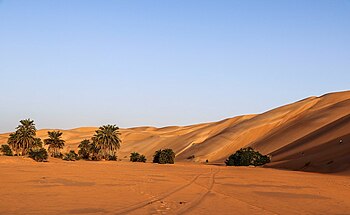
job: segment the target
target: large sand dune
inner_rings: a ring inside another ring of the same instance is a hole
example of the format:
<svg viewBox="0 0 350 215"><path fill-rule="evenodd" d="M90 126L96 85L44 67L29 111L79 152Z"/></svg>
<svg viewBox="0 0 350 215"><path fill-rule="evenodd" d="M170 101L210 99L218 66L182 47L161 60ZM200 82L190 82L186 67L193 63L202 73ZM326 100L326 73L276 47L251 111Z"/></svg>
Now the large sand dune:
<svg viewBox="0 0 350 215"><path fill-rule="evenodd" d="M270 154L273 162L268 165L271 167L320 172L337 172L350 170L350 91L345 92L333 93L318 97L311 97L261 114L240 116L216 122L185 126L174 126L161 128L149 127L142 127L121 129L123 143L118 155L119 159L127 159L130 153L136 151L146 155L150 160L155 150L162 148L172 148L175 152L177 161L200 162L207 160L211 163L222 163L231 154L243 147L251 146L265 154ZM96 129L95 127L85 127L68 130L63 130L63 138L67 141L65 151L76 149L80 141L91 137ZM39 130L37 135L42 138L47 138L47 130ZM0 134L0 143L6 143L8 134ZM194 155L194 159L187 159Z"/></svg>

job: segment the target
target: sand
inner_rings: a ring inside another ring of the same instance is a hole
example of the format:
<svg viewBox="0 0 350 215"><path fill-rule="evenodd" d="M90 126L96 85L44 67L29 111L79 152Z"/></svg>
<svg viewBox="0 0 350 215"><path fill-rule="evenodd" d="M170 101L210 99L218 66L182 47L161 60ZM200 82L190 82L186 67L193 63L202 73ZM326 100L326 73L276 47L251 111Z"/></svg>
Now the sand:
<svg viewBox="0 0 350 215"><path fill-rule="evenodd" d="M350 181L349 175L338 175L279 170L267 168L251 167L230 167L184 163L178 163L174 165L162 165L149 163L76 161L70 162L54 159L46 163L37 163L27 158L9 157L0 157L0 171L1 175L0 192L0 214L349 214L350 208Z"/></svg>

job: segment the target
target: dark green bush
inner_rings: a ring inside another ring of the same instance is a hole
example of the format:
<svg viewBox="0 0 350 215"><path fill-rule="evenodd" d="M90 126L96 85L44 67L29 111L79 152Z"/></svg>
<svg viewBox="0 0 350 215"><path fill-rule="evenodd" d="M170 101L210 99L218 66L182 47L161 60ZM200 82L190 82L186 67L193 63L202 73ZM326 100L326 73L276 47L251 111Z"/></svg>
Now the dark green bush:
<svg viewBox="0 0 350 215"><path fill-rule="evenodd" d="M89 140L86 139L82 141L81 142L78 147L79 148L78 153L79 157L83 159L88 160L90 157L90 153L92 146L91 148L91 144Z"/></svg>
<svg viewBox="0 0 350 215"><path fill-rule="evenodd" d="M163 149L165 150L160 150L156 151L153 157L153 163L166 164L174 164L175 160L175 154L172 149Z"/></svg>
<svg viewBox="0 0 350 215"><path fill-rule="evenodd" d="M144 164L147 160L145 156L144 155L140 155L138 163L139 162L143 162Z"/></svg>
<svg viewBox="0 0 350 215"><path fill-rule="evenodd" d="M55 158L61 158L62 159L63 158L63 154L60 152L56 152L58 153L51 153L51 156Z"/></svg>
<svg viewBox="0 0 350 215"><path fill-rule="evenodd" d="M256 166L260 166L270 162L270 160L269 156L265 155L263 155L257 151L254 151L253 148L249 147L247 148L242 148L236 152L237 153L231 155L225 162L227 166L247 166L251 165Z"/></svg>
<svg viewBox="0 0 350 215"><path fill-rule="evenodd" d="M68 161L75 161L79 159L78 153L77 155L74 150L70 150L69 152L64 155L62 159Z"/></svg>
<svg viewBox="0 0 350 215"><path fill-rule="evenodd" d="M117 161L117 156L114 154L110 155L109 154L106 158L107 161Z"/></svg>
<svg viewBox="0 0 350 215"><path fill-rule="evenodd" d="M46 149L44 148L32 148L34 149L30 149L29 153L29 157L38 162L43 162L47 161L48 155L48 153Z"/></svg>
<svg viewBox="0 0 350 215"><path fill-rule="evenodd" d="M130 154L130 161L133 162L146 162L147 158L146 160L146 157L143 155L138 154L140 153L134 152Z"/></svg>
<svg viewBox="0 0 350 215"><path fill-rule="evenodd" d="M9 145L5 145L5 144L1 146L0 149L1 153L6 156L13 156L13 153Z"/></svg>

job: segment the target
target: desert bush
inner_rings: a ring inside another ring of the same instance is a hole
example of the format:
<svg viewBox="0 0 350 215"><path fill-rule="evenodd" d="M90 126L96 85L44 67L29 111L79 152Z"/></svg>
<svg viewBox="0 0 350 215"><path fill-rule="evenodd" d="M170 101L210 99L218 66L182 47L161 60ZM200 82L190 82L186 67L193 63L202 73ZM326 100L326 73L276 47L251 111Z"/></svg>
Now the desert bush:
<svg viewBox="0 0 350 215"><path fill-rule="evenodd" d="M69 152L64 155L62 159L68 161L75 161L79 159L78 153L77 155L74 150L70 150Z"/></svg>
<svg viewBox="0 0 350 215"><path fill-rule="evenodd" d="M167 149L161 150L161 149L157 151L156 151L153 157L153 163L166 164L174 164L175 160L175 154L172 149Z"/></svg>
<svg viewBox="0 0 350 215"><path fill-rule="evenodd" d="M143 162L144 164L147 160L147 157L146 159L145 155L140 155L138 163L139 162Z"/></svg>
<svg viewBox="0 0 350 215"><path fill-rule="evenodd" d="M134 152L130 154L130 161L133 162L146 162L146 160L147 160L145 156L140 154L136 152Z"/></svg>
<svg viewBox="0 0 350 215"><path fill-rule="evenodd" d="M105 160L110 161L117 161L117 155L113 154L109 155L108 155Z"/></svg>
<svg viewBox="0 0 350 215"><path fill-rule="evenodd" d="M91 144L89 140L86 139L82 141L81 142L78 147L79 148L78 153L79 157L82 159L88 160L90 158Z"/></svg>
<svg viewBox="0 0 350 215"><path fill-rule="evenodd" d="M29 157L38 162L43 162L47 161L48 155L48 153L46 149L44 148L32 148L34 149L30 149L29 153Z"/></svg>
<svg viewBox="0 0 350 215"><path fill-rule="evenodd" d="M226 161L225 162L227 166L247 166L251 165L256 166L260 166L270 162L270 160L269 156L265 155L263 155L257 151L254 151L253 148L249 147L247 148L242 148L239 150L234 154L230 155Z"/></svg>
<svg viewBox="0 0 350 215"><path fill-rule="evenodd" d="M13 153L9 145L5 145L5 144L1 146L0 149L1 153L6 156L13 156Z"/></svg>

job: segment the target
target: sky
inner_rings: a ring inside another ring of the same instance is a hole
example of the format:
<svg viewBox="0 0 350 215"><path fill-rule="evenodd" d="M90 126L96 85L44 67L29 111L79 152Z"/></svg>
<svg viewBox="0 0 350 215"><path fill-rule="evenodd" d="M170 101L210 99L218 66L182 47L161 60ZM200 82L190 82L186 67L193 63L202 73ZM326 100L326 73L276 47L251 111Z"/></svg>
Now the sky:
<svg viewBox="0 0 350 215"><path fill-rule="evenodd" d="M113 1L95 0L34 0L0 0L0 132L13 131L21 119L29 118L34 119L38 128L57 128L66 129L84 126L99 126L105 124L115 124L121 127L183 125L219 120L243 114L258 113L314 95L318 96L329 92L349 90L350 86L350 0L285 0L226 0L117 0Z"/></svg>

